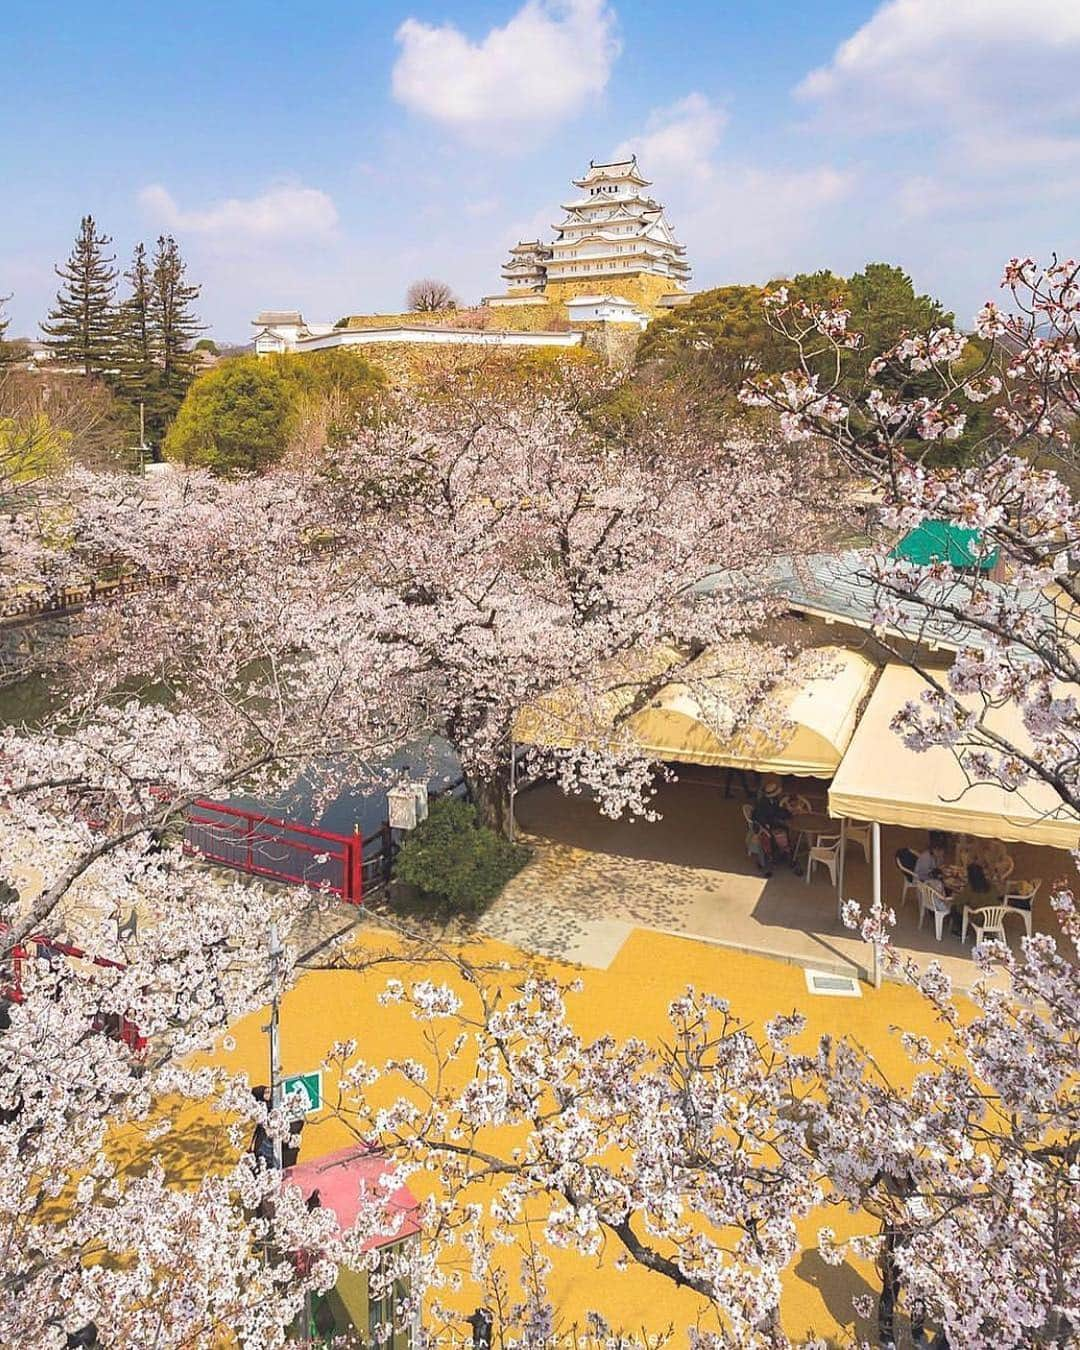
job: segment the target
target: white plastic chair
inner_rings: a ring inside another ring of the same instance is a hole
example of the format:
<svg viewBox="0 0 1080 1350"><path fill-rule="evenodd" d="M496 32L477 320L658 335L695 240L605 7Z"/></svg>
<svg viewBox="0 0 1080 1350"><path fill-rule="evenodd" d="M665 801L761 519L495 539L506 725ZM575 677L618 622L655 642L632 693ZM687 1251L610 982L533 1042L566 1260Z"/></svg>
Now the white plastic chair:
<svg viewBox="0 0 1080 1350"><path fill-rule="evenodd" d="M919 920L918 927L922 929L924 917L928 913L933 915L935 926L935 935L937 942L942 940L944 919L952 911L942 892L927 883L916 881L919 906Z"/></svg>
<svg viewBox="0 0 1080 1350"><path fill-rule="evenodd" d="M840 848L840 835L819 835L815 844L810 847L807 856L807 867L805 881L809 885L812 868L815 862L819 863L827 868L833 885L837 884L837 872Z"/></svg>
<svg viewBox="0 0 1080 1350"><path fill-rule="evenodd" d="M966 941L969 920L974 933L978 934L977 941L984 941L990 937L998 937L1004 944L1006 940L1004 930L1004 918L1010 911L1003 905L975 909L965 906L963 910L961 940Z"/></svg>
<svg viewBox="0 0 1080 1350"><path fill-rule="evenodd" d="M1014 880L1008 885L1002 898L1004 908L1010 913L1014 913L1023 919L1028 938L1032 935L1034 900L1042 885L1042 879L1031 881ZM1017 904L1018 900L1024 904Z"/></svg>
<svg viewBox="0 0 1080 1350"><path fill-rule="evenodd" d="M854 843L860 846L864 854L865 861L869 863L871 859L872 843L872 827L870 823L851 821L849 820L846 829L846 838L849 845Z"/></svg>
<svg viewBox="0 0 1080 1350"><path fill-rule="evenodd" d="M903 879L902 893L900 899L900 904L902 908L908 898L909 894L914 894L917 901L919 884L913 871L905 866L901 861L898 853L895 859L896 865Z"/></svg>

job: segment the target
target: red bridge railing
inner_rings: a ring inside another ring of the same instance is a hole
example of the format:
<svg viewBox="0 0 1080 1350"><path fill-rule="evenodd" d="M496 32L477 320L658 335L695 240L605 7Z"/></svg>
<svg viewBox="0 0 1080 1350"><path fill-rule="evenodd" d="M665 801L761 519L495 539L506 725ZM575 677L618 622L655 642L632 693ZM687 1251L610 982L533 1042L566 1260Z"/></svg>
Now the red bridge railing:
<svg viewBox="0 0 1080 1350"><path fill-rule="evenodd" d="M199 799L188 813L185 828L184 849L210 862L280 882L324 890L351 904L362 904L364 863L362 836L333 833L220 802Z"/></svg>

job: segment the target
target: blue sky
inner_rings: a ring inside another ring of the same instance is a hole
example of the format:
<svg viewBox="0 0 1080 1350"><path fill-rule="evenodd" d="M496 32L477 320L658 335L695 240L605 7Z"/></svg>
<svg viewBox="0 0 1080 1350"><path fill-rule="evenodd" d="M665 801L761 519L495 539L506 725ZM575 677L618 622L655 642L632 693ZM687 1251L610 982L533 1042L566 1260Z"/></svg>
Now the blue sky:
<svg viewBox="0 0 1080 1350"><path fill-rule="evenodd" d="M260 1L164 6L108 0L92 5L4 5L0 19L5 78L0 87L0 294L11 292L12 332L33 334L56 289L51 265L66 256L81 213L93 212L125 263L135 240L175 232L203 289L200 311L216 337L242 340L258 307L300 307L310 320L399 308L408 282L421 274L442 277L469 301L497 289L504 250L522 234L549 233L570 180L589 160L634 148L688 250L699 288L825 266L847 272L878 258L899 262L966 321L995 285L1008 255L1080 251L1080 0L674 0L415 0Z"/></svg>

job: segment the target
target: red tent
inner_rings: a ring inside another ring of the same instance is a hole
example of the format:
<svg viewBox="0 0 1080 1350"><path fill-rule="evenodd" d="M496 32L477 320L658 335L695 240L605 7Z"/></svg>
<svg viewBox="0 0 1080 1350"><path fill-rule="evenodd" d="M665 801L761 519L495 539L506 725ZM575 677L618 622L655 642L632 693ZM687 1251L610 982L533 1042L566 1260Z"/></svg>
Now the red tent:
<svg viewBox="0 0 1080 1350"><path fill-rule="evenodd" d="M364 1245L366 1250L402 1240L420 1231L416 1215L418 1203L407 1186L398 1187L388 1197L380 1181L394 1170L392 1164L379 1151L355 1144L315 1160L297 1164L285 1170L285 1176L300 1187L306 1199L317 1189L321 1206L334 1211L341 1231L347 1230L356 1222L364 1197L371 1196L383 1201L393 1216L403 1215L397 1231L370 1240Z"/></svg>

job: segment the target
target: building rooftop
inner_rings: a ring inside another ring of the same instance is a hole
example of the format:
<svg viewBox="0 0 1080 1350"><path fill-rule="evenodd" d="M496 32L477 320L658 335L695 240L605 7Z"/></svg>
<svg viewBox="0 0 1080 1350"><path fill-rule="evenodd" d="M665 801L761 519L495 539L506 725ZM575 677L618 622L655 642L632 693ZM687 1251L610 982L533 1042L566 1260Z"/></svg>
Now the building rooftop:
<svg viewBox="0 0 1080 1350"><path fill-rule="evenodd" d="M402 1185L389 1192L383 1183L395 1170L384 1154L360 1145L352 1145L315 1160L295 1165L285 1171L286 1178L300 1187L306 1199L317 1193L320 1206L333 1211L343 1232L354 1226L360 1214L362 1201L367 1197L385 1206L395 1230L367 1240L363 1245L366 1251L418 1233L417 1202L411 1191Z"/></svg>
<svg viewBox="0 0 1080 1350"><path fill-rule="evenodd" d="M272 326L282 324L299 325L303 324L302 314L298 311L283 311L267 310L261 312L252 320L253 324L259 327Z"/></svg>
<svg viewBox="0 0 1080 1350"><path fill-rule="evenodd" d="M781 556L772 563L771 591L786 600L792 609L831 622L845 623L866 631L873 630L878 591L870 570L871 553L854 548L840 553L818 553L799 558ZM982 638L976 630L939 609L930 615L925 606L911 601L900 601L898 622L885 630L893 637L952 652L968 645L978 645ZM946 606L959 587L965 593L956 600L963 601L970 587L970 580L959 573L927 590L927 599ZM1053 613L1053 600L1040 592L1011 590L1025 608L1045 611L1049 620ZM703 582L700 589L711 590L722 579L719 573ZM985 580L982 584L993 589L1009 589L1007 584Z"/></svg>

